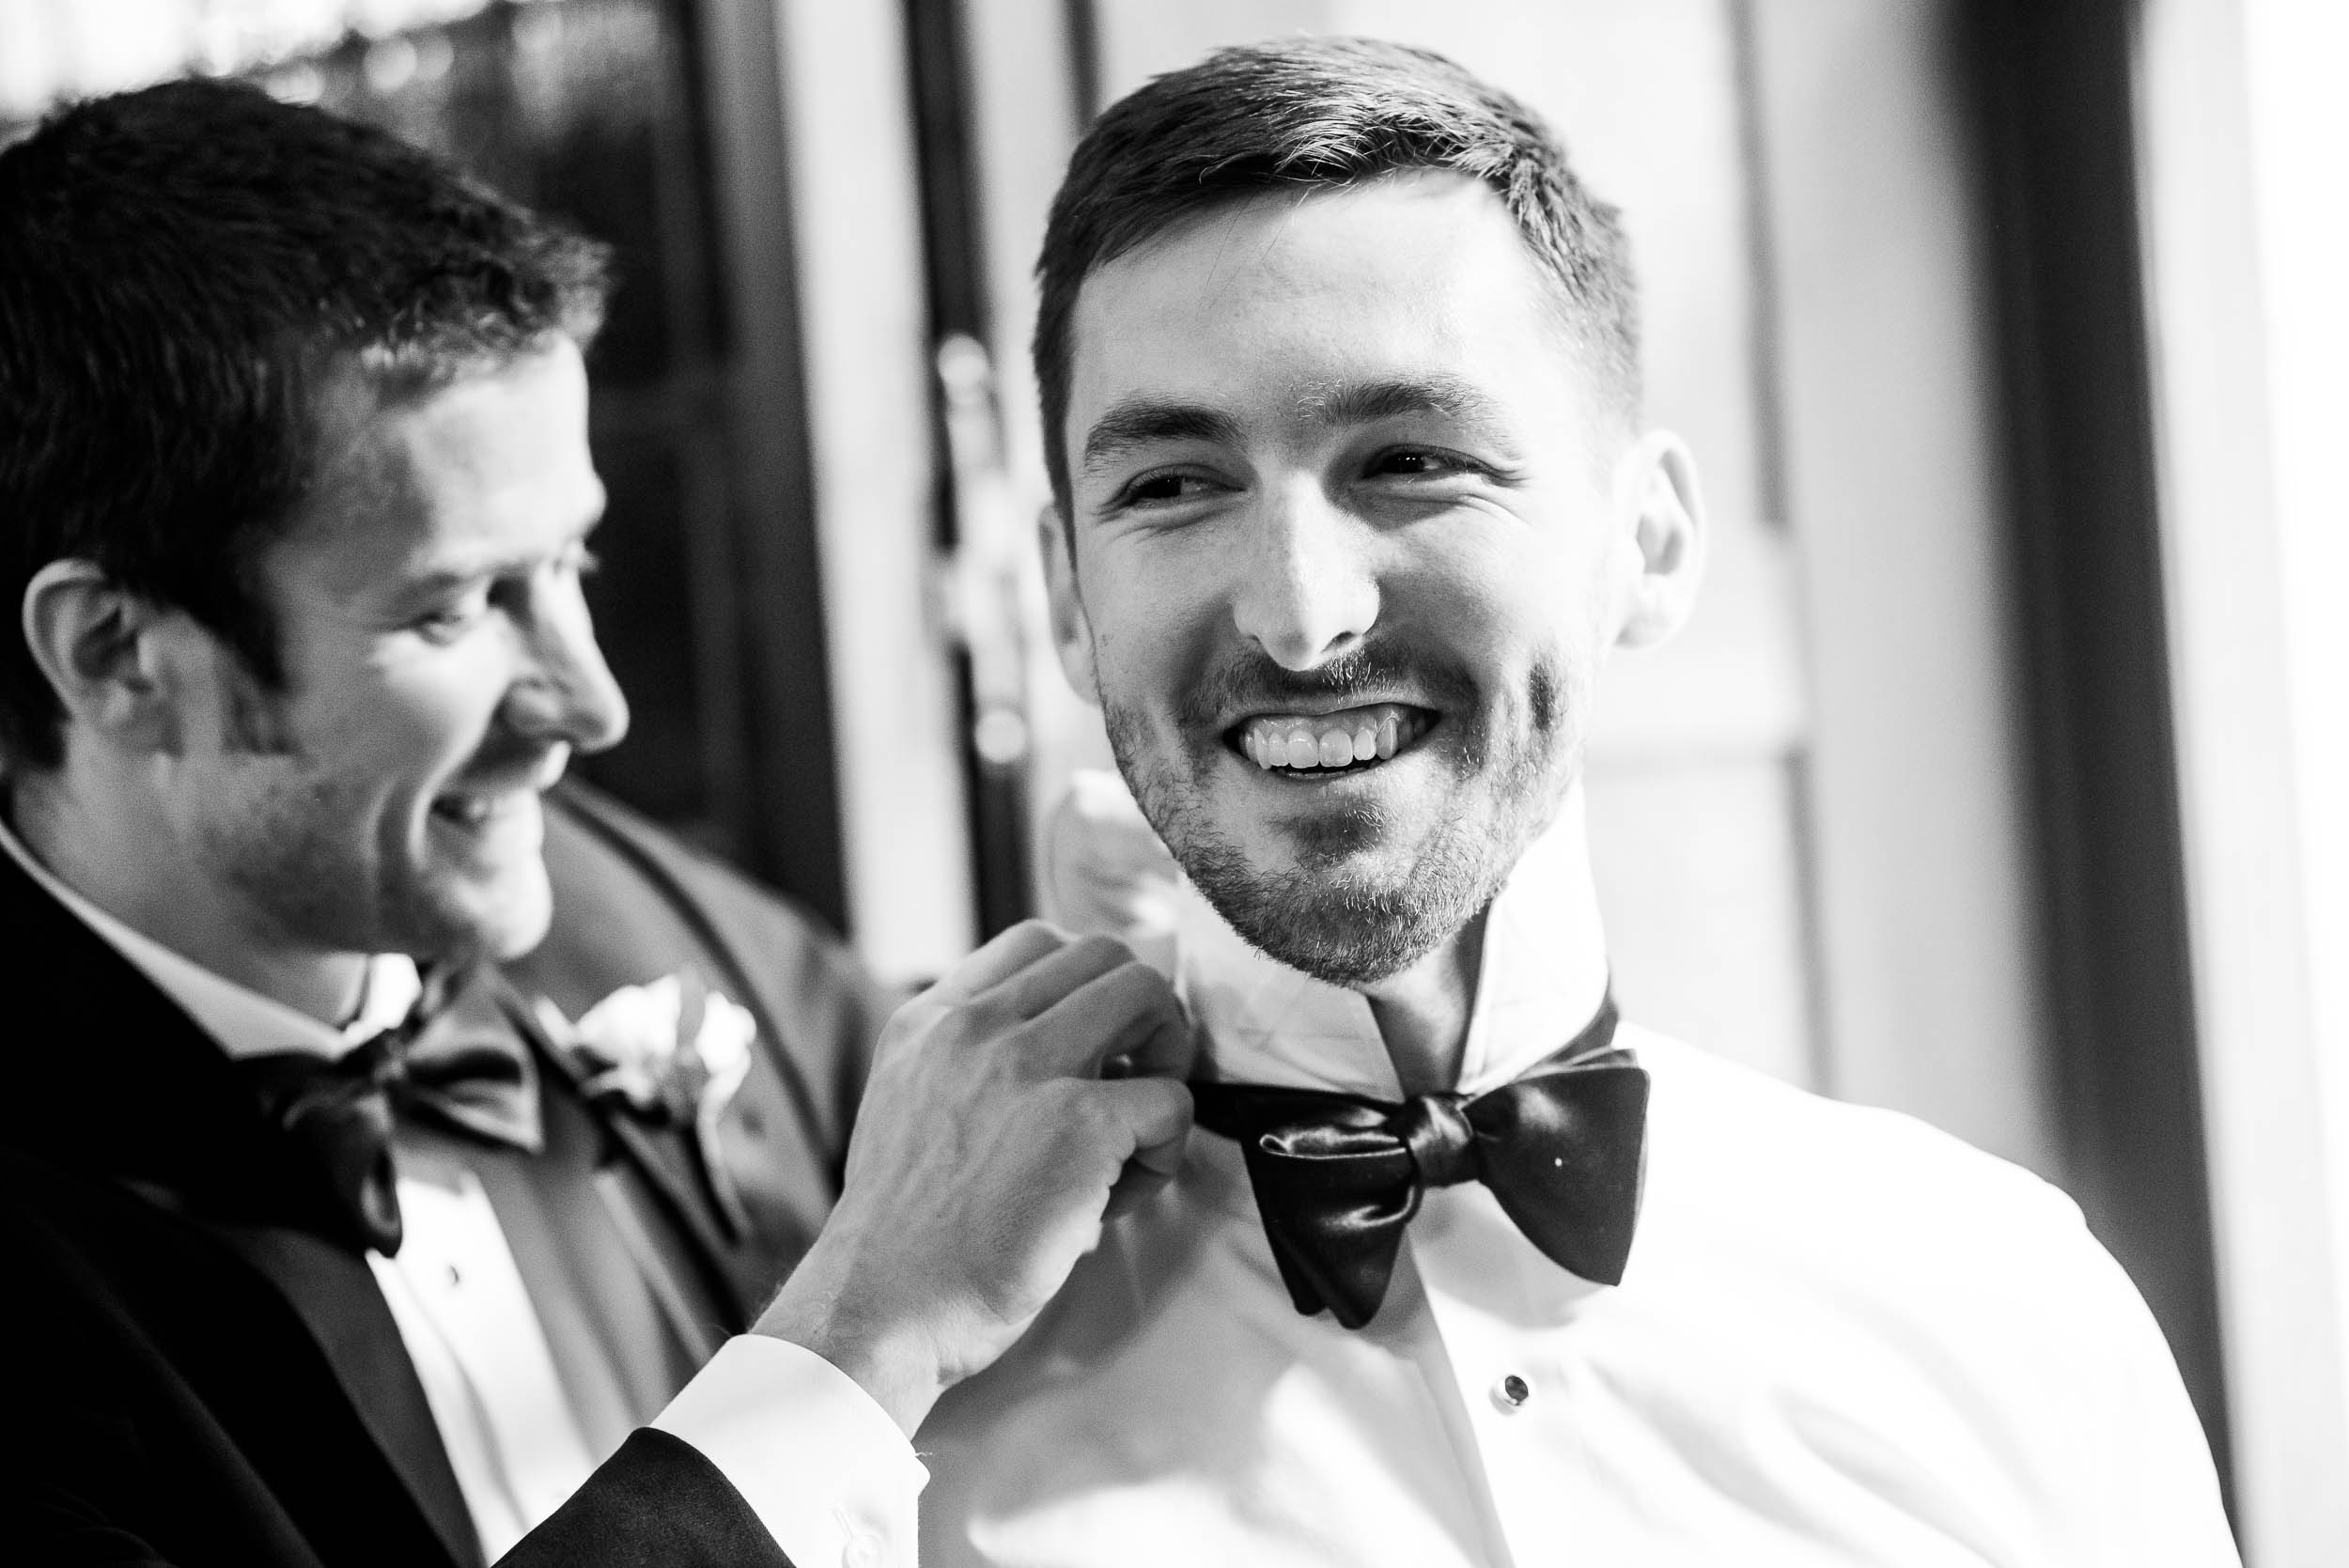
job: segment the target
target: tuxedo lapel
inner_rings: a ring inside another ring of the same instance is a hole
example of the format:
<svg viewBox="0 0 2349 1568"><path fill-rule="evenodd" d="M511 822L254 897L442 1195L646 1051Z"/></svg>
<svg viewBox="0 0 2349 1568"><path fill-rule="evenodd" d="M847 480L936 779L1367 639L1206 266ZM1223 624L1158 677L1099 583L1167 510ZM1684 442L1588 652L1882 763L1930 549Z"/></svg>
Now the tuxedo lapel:
<svg viewBox="0 0 2349 1568"><path fill-rule="evenodd" d="M9 862L0 861L0 907L16 939L0 962L15 993L70 1001L72 1025L13 1058L17 1085L0 1103L0 1141L65 1174L56 1205L75 1217L93 1256L114 1260L111 1280L127 1308L150 1325L184 1375L200 1382L205 1363L219 1376L205 1396L230 1407L224 1419L255 1452L283 1448L279 1429L349 1459L338 1482L357 1497L375 1489L402 1496L450 1562L480 1561L469 1516L417 1378L365 1258L323 1239L332 1223L314 1177L257 1110L217 1045L141 973ZM159 1275L158 1253L178 1255L179 1276ZM221 1360L226 1343L244 1346L245 1364ZM256 1312L276 1324L273 1340L257 1335ZM380 1481L347 1472L370 1461ZM257 1291L273 1300L275 1313L255 1308Z"/></svg>
<svg viewBox="0 0 2349 1568"><path fill-rule="evenodd" d="M584 1105L610 1141L653 1190L663 1212L687 1247L703 1285L732 1315L724 1329L732 1333L745 1327L763 1302L746 1299L730 1265L733 1250L690 1143L691 1128L653 1127L625 1108L585 1093L591 1069L550 1037L521 997L501 977L492 977L501 1006L553 1081ZM661 1273L657 1259L639 1259L652 1276Z"/></svg>
<svg viewBox="0 0 2349 1568"><path fill-rule="evenodd" d="M685 881L694 869L673 845L656 836L607 799L574 784L566 784L551 796L550 872L576 884L568 893L599 875L594 857L605 858L657 895L661 912L682 929L683 943L673 934L664 942L650 930L632 931L630 940L640 945L648 939L682 956L688 949L710 984L754 1012L767 1050L760 1051L761 1069L745 1088L771 1100L779 1143L802 1151L845 1150L846 1131L835 1094L827 1094L812 1078L798 1054L782 1047L793 1036L794 1011L805 1010L811 997L783 995L728 938L725 924ZM650 901L639 896L629 901L642 912Z"/></svg>
<svg viewBox="0 0 2349 1568"><path fill-rule="evenodd" d="M723 1224L689 1133L655 1132L629 1153L709 1226L697 1228L698 1244L710 1250L744 1316L754 1315L810 1245L837 1196L851 1111L860 1097L872 1040L894 1000L882 996L842 952L796 913L730 872L708 863L592 790L567 782L548 797L546 859L559 913L556 930L541 947L506 970L524 995L545 998L574 1020L615 989L691 970L710 988L749 1010L757 1026L748 1074L721 1116L708 1148L750 1221L739 1231Z"/></svg>
<svg viewBox="0 0 2349 1568"><path fill-rule="evenodd" d="M368 1263L319 1236L288 1229L226 1225L211 1227L227 1248L274 1286L304 1327L376 1447L425 1516L454 1563L474 1568L483 1562L479 1540L424 1391Z"/></svg>

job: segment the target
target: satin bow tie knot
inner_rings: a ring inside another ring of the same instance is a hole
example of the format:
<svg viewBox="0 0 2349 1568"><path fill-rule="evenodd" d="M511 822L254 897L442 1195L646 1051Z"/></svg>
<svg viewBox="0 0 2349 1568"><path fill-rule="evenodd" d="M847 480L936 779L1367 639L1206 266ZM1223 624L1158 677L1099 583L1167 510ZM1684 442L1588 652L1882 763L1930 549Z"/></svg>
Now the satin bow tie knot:
<svg viewBox="0 0 2349 1568"><path fill-rule="evenodd" d="M1411 1157L1421 1188L1451 1187L1480 1178L1482 1166L1476 1152L1475 1128L1464 1110L1468 1096L1454 1092L1415 1095L1405 1101L1392 1128Z"/></svg>
<svg viewBox="0 0 2349 1568"><path fill-rule="evenodd" d="M346 1245L396 1256L403 1236L392 1148L396 1113L406 1113L472 1138L537 1153L542 1146L536 1071L526 1045L487 970L429 987L407 1020L331 1059L304 1052L269 1053L237 1063L263 1110L322 1182L318 1226Z"/></svg>
<svg viewBox="0 0 2349 1568"><path fill-rule="evenodd" d="M1612 1285L1624 1277L1638 1213L1648 1085L1647 1074L1611 1043L1617 1017L1610 1000L1577 1039L1517 1080L1483 1094L1423 1094L1394 1104L1324 1091L1218 1083L1193 1083L1198 1125L1238 1141L1272 1252L1299 1312L1309 1316L1326 1309L1349 1330L1369 1323L1382 1303L1405 1230L1428 1189L1480 1180L1522 1234L1549 1259L1579 1277Z"/></svg>

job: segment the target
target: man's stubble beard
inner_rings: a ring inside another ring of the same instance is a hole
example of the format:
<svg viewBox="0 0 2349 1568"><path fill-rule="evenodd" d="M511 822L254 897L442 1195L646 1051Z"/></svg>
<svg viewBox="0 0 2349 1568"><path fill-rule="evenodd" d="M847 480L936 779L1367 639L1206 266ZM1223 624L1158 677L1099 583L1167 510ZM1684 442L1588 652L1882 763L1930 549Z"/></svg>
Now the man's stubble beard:
<svg viewBox="0 0 2349 1568"><path fill-rule="evenodd" d="M367 816L376 804L370 791L313 767L276 694L241 683L231 699L225 766L231 771L214 804L199 821L196 844L214 873L278 939L295 946L339 952L405 954L422 962L448 965L510 958L535 947L544 937L544 923L484 922L436 893L423 873L387 862L379 840L337 828Z"/></svg>
<svg viewBox="0 0 2349 1568"><path fill-rule="evenodd" d="M1386 980L1433 954L1488 907L1527 848L1549 825L1579 768L1581 737L1556 671L1545 663L1528 676L1519 724L1496 724L1518 737L1503 751L1490 735L1435 734L1422 744L1445 744L1464 785L1482 784L1487 811L1447 809L1407 862L1373 877L1341 869L1356 850L1385 844L1400 825L1375 803L1357 803L1289 831L1298 846L1298 870L1261 873L1218 824L1204 783L1221 763L1221 738L1209 738L1204 753L1178 740L1178 754L1163 759L1151 755L1148 721L1131 706L1103 698L1105 724L1119 770L1149 822L1210 907L1249 943L1283 964L1332 985L1360 988Z"/></svg>

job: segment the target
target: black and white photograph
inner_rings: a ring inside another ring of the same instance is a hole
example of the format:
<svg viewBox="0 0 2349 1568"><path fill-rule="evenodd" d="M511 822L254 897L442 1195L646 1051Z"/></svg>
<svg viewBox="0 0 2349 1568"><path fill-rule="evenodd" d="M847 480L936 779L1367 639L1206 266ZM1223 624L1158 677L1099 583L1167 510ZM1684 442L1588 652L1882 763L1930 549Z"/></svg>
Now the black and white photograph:
<svg viewBox="0 0 2349 1568"><path fill-rule="evenodd" d="M2331 0L0 0L0 1560L72 1568L2341 1568L2349 1550L2349 526L2338 450L2349 419L2349 8Z"/></svg>

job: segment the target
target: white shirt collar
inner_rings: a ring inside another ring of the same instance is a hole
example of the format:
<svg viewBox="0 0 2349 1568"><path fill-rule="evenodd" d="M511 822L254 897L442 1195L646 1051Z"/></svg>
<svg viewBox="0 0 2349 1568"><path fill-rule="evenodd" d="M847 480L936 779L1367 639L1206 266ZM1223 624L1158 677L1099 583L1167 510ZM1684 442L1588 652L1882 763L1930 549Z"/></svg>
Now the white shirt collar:
<svg viewBox="0 0 2349 1568"><path fill-rule="evenodd" d="M233 1059L293 1050L334 1058L406 1017L422 989L413 959L399 954L377 955L369 958L359 1006L353 1018L339 1029L205 969L105 911L50 872L0 817L0 846L35 882L135 967L188 1015Z"/></svg>
<svg viewBox="0 0 2349 1568"><path fill-rule="evenodd" d="M1474 1094L1504 1083L1563 1045L1597 1010L1608 984L1605 946L1588 860L1581 790L1571 791L1555 824L1526 851L1493 904L1485 928L1479 984L1463 1058L1459 1090ZM1219 1076L1230 1080L1330 1089L1388 1099L1400 1098L1400 1084L1367 999L1358 992L1318 981L1252 948L1186 882L1176 926L1176 986L1205 1033L1204 1048Z"/></svg>

